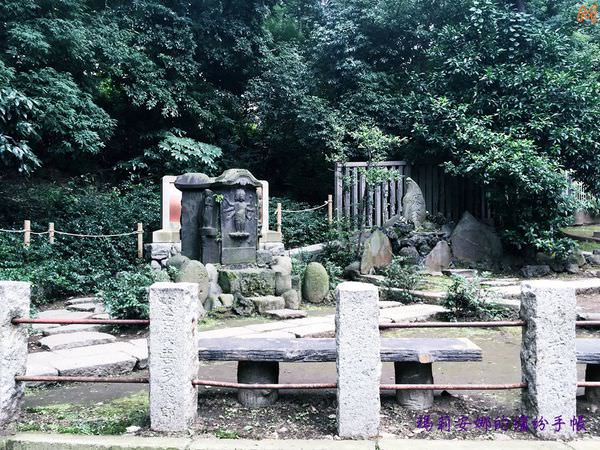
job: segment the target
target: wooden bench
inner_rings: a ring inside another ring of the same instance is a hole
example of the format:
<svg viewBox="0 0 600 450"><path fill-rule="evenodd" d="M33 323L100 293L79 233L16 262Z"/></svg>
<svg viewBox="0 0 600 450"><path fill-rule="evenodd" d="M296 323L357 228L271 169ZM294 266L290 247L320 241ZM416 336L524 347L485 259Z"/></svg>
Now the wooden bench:
<svg viewBox="0 0 600 450"><path fill-rule="evenodd" d="M239 383L249 383L272 384L279 382L279 362L336 362L336 350L335 339L331 338L282 339L276 338L217 338L217 339L199 339L199 359L207 361L238 361L237 376ZM455 362L482 361L482 350L469 340L464 338L381 338L381 362L394 362L396 384L433 384L432 362ZM433 403L433 391L413 390L403 390L396 393L397 399L400 404L412 409L428 409ZM244 406L259 407L271 404L278 398L277 390L261 390L239 389L237 398Z"/></svg>
<svg viewBox="0 0 600 450"><path fill-rule="evenodd" d="M585 381L600 381L600 338L578 338L576 341L576 346L577 364L586 364L585 377ZM592 403L596 404L600 404L600 388L591 388L587 387L585 390L586 399Z"/></svg>

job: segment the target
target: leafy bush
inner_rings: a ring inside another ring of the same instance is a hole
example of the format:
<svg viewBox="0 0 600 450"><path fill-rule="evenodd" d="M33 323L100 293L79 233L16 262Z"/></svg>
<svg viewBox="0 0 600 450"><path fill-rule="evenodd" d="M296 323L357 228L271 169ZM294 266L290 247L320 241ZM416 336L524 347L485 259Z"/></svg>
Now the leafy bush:
<svg viewBox="0 0 600 450"><path fill-rule="evenodd" d="M276 213L276 204L281 202L283 211L282 216L282 231L284 244L289 248L293 248L325 242L329 228L327 221L327 212L325 208L311 211L301 212L286 212L286 210L296 211L315 207L306 203L293 200L289 198L281 197L270 197L270 215L272 224L270 228L275 229Z"/></svg>
<svg viewBox="0 0 600 450"><path fill-rule="evenodd" d="M108 313L113 317L120 318L126 318L145 319L149 317L148 288L155 280L155 274L149 267L145 266L138 271L132 272L122 272L113 277L108 279L104 284L101 291L101 296Z"/></svg>
<svg viewBox="0 0 600 450"><path fill-rule="evenodd" d="M6 207L0 210L0 228L22 229L23 219L31 219L33 231L47 230L49 222L54 222L56 230L85 234L109 234L135 231L136 222L143 222L149 238L149 231L159 227L160 197L157 185L123 183L118 187L98 185L84 179L63 185L53 184L34 184L0 183L0 195L4 200ZM33 285L33 304L39 304L73 295L92 294L106 281L111 279L117 272L136 270L141 263L136 254L136 235L112 238L86 238L56 235L55 245L49 245L47 235L32 236L31 247L23 248L22 234L0 233L0 279L31 281Z"/></svg>
<svg viewBox="0 0 600 450"><path fill-rule="evenodd" d="M488 293L481 289L479 279L469 280L460 276L452 276L452 284L448 290L447 295L442 302L443 306L450 310L453 318L468 318L484 320L502 317L508 314L503 308L487 303Z"/></svg>
<svg viewBox="0 0 600 450"><path fill-rule="evenodd" d="M407 262L405 258L398 256L394 256L390 264L381 271L385 277L384 286L387 288L385 297L389 300L396 300L404 302L410 302L414 301L414 297L409 291L416 289L421 279L415 266Z"/></svg>

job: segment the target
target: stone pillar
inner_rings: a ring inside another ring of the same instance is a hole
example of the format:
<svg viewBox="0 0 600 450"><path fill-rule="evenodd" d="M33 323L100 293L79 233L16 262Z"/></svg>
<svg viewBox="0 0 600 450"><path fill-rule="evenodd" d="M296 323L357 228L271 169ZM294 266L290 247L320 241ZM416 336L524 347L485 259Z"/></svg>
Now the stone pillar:
<svg viewBox="0 0 600 450"><path fill-rule="evenodd" d="M15 382L15 376L25 375L26 371L28 348L28 331L26 325L12 325L11 320L17 317L29 317L30 303L30 282L0 281L0 436L16 433L16 423L19 416L24 394L24 382Z"/></svg>
<svg viewBox="0 0 600 450"><path fill-rule="evenodd" d="M278 384L279 380L279 363L267 361L238 361L237 378L239 383L250 384ZM250 408L259 408L271 405L275 403L278 397L278 389L238 389L238 401L244 406Z"/></svg>
<svg viewBox="0 0 600 450"><path fill-rule="evenodd" d="M532 430L538 437L548 439L570 438L574 434L569 423L576 414L576 400L577 382L575 332L576 306L575 290L559 281L531 281L522 283L521 304L521 317L526 323L522 333L521 362L522 380L528 384L528 388L523 390L522 401L523 413L531 419L543 416L550 423L542 430ZM565 423L557 433L552 424L559 415Z"/></svg>
<svg viewBox="0 0 600 450"><path fill-rule="evenodd" d="M370 284L354 282L343 282L336 289L336 306L337 394L338 405L337 412L338 435L343 438L370 438L378 435L380 419L380 392L379 388L381 373L379 320L378 288Z"/></svg>
<svg viewBox="0 0 600 450"><path fill-rule="evenodd" d="M197 377L199 367L197 341L197 333L199 314L198 285L194 283L171 283L162 282L153 284L150 288L150 325L149 348L150 406L151 428L156 431L169 432L186 431L197 417L197 388L192 385L192 380Z"/></svg>
<svg viewBox="0 0 600 450"><path fill-rule="evenodd" d="M433 384L432 363L423 363L415 361L398 361L394 363L395 367L395 380L396 384ZM420 410L427 409L433 406L434 396L433 390L396 390L396 396L398 403L402 406L412 410Z"/></svg>

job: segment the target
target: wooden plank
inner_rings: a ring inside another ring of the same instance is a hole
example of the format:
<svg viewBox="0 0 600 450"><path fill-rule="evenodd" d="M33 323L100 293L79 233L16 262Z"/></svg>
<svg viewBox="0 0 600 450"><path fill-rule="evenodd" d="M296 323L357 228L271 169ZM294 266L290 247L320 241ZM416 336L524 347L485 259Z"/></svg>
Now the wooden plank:
<svg viewBox="0 0 600 450"><path fill-rule="evenodd" d="M359 199L358 201L359 196L358 192L359 188L358 181L358 168L353 168L352 171L352 223L357 226L358 225L359 205Z"/></svg>
<svg viewBox="0 0 600 450"><path fill-rule="evenodd" d="M364 217L362 217L362 221L361 226L366 226L364 225L368 222L366 217L368 213L367 201L367 197L365 195L365 187L366 183L364 173L360 173L359 180L359 185L360 189L359 196L359 203L362 205L363 200L365 202Z"/></svg>
<svg viewBox="0 0 600 450"><path fill-rule="evenodd" d="M351 219L350 208L350 195L351 183L348 182L351 176L350 168L345 167L344 172L344 179L346 180L346 184L344 186L343 202L344 210L344 215L347 219Z"/></svg>
<svg viewBox="0 0 600 450"><path fill-rule="evenodd" d="M405 161L382 161L380 162L374 162L370 164L373 166L380 166L382 167L407 165L410 164ZM347 167L365 167L367 166L367 162L348 162L344 164Z"/></svg>
<svg viewBox="0 0 600 450"><path fill-rule="evenodd" d="M390 207L390 217L394 216L397 212L396 194L397 192L397 180L393 179L390 182L390 187L389 191L390 195L389 201Z"/></svg>
<svg viewBox="0 0 600 450"><path fill-rule="evenodd" d="M440 170L437 166L433 168L432 189L432 206L431 213L435 215L440 211L440 207L439 203L440 195L439 186Z"/></svg>
<svg viewBox="0 0 600 450"><path fill-rule="evenodd" d="M368 192L367 193L367 223L368 227L372 227L373 225L373 197L374 193L372 188L369 188Z"/></svg>
<svg viewBox="0 0 600 450"><path fill-rule="evenodd" d="M374 221L376 226L381 226L382 224L381 220L382 216L382 193L381 184L380 184L375 187L375 216Z"/></svg>
<svg viewBox="0 0 600 450"><path fill-rule="evenodd" d="M227 338L207 339L199 339L199 360L226 361L266 361L289 362L334 362L336 358L335 338L329 338ZM381 360L385 362L400 361L418 361L423 363L449 361L459 362L468 361L482 361L482 350L467 338L381 338Z"/></svg>
<svg viewBox="0 0 600 450"><path fill-rule="evenodd" d="M342 194L343 190L342 179L342 165L339 163L335 163L334 190L335 188L335 207L336 217L338 220L341 219L342 213Z"/></svg>
<svg viewBox="0 0 600 450"><path fill-rule="evenodd" d="M600 364L600 339L588 338L590 339L576 339L576 348L577 364Z"/></svg>
<svg viewBox="0 0 600 450"><path fill-rule="evenodd" d="M387 180L383 182L382 191L382 224L386 222L388 220L389 216L389 200L390 196L389 191L389 181Z"/></svg>

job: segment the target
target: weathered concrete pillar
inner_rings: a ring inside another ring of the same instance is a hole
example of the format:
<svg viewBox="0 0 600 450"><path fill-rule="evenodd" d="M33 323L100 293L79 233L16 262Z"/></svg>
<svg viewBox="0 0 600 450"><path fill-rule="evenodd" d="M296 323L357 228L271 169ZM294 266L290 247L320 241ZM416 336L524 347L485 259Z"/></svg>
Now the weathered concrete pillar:
<svg viewBox="0 0 600 450"><path fill-rule="evenodd" d="M533 419L542 417L551 423L542 429L532 430L538 437L548 439L571 438L574 433L568 422L576 415L576 398L577 382L575 332L576 306L575 290L559 281L531 281L522 283L521 306L521 318L527 322L523 329L521 353L522 380L528 384L528 388L523 390L522 403L523 413ZM565 423L557 432L552 424L559 415Z"/></svg>
<svg viewBox="0 0 600 450"><path fill-rule="evenodd" d="M27 345L28 339L28 331L25 325L12 325L11 320L17 317L28 317L30 309L30 282L0 281L0 436L16 433L16 423L19 416L24 394L24 382L15 382L15 376L25 375L26 371L28 349Z"/></svg>
<svg viewBox="0 0 600 450"><path fill-rule="evenodd" d="M414 361L399 361L394 363L395 367L395 380L396 384L433 384L432 363L422 363ZM396 396L398 403L402 406L412 410L420 410L427 409L433 406L434 396L433 390L396 390Z"/></svg>
<svg viewBox="0 0 600 450"><path fill-rule="evenodd" d="M194 283L168 283L163 282L153 284L150 288L150 325L149 350L150 408L151 428L156 431L174 432L186 430L197 417L197 388L192 385L192 380L197 377L199 365L198 354L197 331L200 308L198 300L198 285Z"/></svg>
<svg viewBox="0 0 600 450"><path fill-rule="evenodd" d="M252 384L277 384L279 379L279 362L251 361L239 361L237 369L237 378L239 383ZM250 408L258 408L268 406L274 404L278 399L278 389L238 389L238 401L244 406Z"/></svg>
<svg viewBox="0 0 600 450"><path fill-rule="evenodd" d="M380 392L379 388L381 373L379 320L378 288L371 284L352 282L343 282L336 288L336 309L337 389L337 423L339 436L345 438L369 438L377 435L380 421Z"/></svg>

